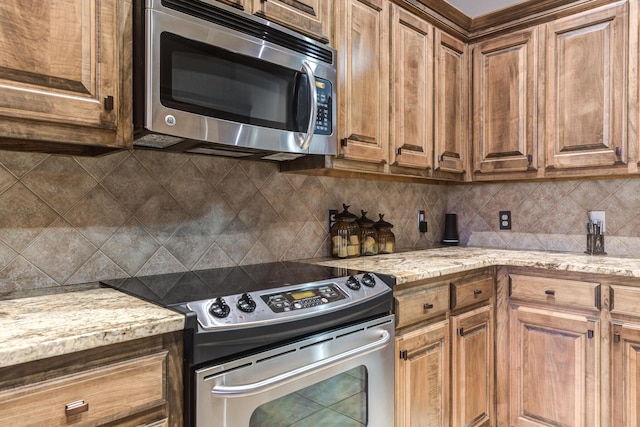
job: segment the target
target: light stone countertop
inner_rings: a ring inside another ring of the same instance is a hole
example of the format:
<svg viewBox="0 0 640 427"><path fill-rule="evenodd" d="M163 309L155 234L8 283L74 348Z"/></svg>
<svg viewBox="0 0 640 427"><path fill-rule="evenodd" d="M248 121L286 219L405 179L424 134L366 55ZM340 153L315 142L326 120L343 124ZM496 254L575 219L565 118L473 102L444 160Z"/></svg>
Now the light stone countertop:
<svg viewBox="0 0 640 427"><path fill-rule="evenodd" d="M377 272L397 276L397 285L495 265L532 267L560 271L568 271L640 278L640 258L622 257L612 257L608 255L597 256L575 253L494 249L468 247L444 247L391 254L345 259L335 259L313 260L317 264L348 269Z"/></svg>
<svg viewBox="0 0 640 427"><path fill-rule="evenodd" d="M0 300L0 367L4 367L130 340L182 330L184 326L184 316L109 288L89 287L76 291ZM601 256L591 256L584 254L537 251L508 250L465 247L445 247L392 254L341 260L335 259L309 260L305 261L328 266L377 272L395 275L400 284L496 265L533 267L552 270L581 272L640 278L640 258Z"/></svg>
<svg viewBox="0 0 640 427"><path fill-rule="evenodd" d="M73 292L69 292L14 299L0 300L0 367L4 367L107 345L182 330L184 326L184 316L178 313L146 302L109 288L97 288Z"/></svg>

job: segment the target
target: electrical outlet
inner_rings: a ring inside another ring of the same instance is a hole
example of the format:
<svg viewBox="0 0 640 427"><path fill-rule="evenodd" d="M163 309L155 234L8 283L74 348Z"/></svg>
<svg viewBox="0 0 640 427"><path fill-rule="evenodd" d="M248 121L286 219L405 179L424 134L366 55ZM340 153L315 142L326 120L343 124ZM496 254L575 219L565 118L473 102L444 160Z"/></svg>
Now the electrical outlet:
<svg viewBox="0 0 640 427"><path fill-rule="evenodd" d="M330 234L332 225L336 222L335 216L338 214L338 210L330 209L328 211L328 231Z"/></svg>
<svg viewBox="0 0 640 427"><path fill-rule="evenodd" d="M499 211L499 226L500 230L511 230L512 226L511 215L511 211Z"/></svg>
<svg viewBox="0 0 640 427"><path fill-rule="evenodd" d="M427 223L425 219L425 211L423 210L419 210L418 215L418 222L419 230L422 234L423 233L427 232Z"/></svg>

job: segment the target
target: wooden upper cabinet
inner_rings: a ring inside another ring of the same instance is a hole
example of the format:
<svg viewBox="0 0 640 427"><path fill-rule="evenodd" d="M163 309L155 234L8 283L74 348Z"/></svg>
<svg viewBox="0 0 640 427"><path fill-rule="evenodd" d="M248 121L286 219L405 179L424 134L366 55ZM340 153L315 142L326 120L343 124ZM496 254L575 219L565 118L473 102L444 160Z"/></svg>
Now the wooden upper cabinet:
<svg viewBox="0 0 640 427"><path fill-rule="evenodd" d="M537 28L531 28L490 39L476 44L473 49L473 113L474 179L483 179L482 174L497 172L518 172L535 171L537 164L536 118L537 68Z"/></svg>
<svg viewBox="0 0 640 427"><path fill-rule="evenodd" d="M76 154L98 154L116 149L127 148L132 145L131 95L131 1L65 0L38 1L34 0L2 0L0 7L0 148Z"/></svg>
<svg viewBox="0 0 640 427"><path fill-rule="evenodd" d="M252 9L253 13L302 33L310 37L325 43L329 43L331 31L330 20L331 13L330 8L333 2L325 0L251 0L252 4Z"/></svg>
<svg viewBox="0 0 640 427"><path fill-rule="evenodd" d="M338 48L338 124L340 144L338 156L348 159L380 164L388 162L389 90L389 35L388 4L387 0L343 0L335 3L336 33L336 42Z"/></svg>
<svg viewBox="0 0 640 427"><path fill-rule="evenodd" d="M628 16L628 2L614 7L602 8L557 20L546 25L547 48L546 53L546 141L545 166L547 170L584 167L625 165L627 157L625 122L625 110L627 103L626 79ZM626 166L621 172L627 172Z"/></svg>
<svg viewBox="0 0 640 427"><path fill-rule="evenodd" d="M391 102L390 155L392 165L428 169L432 168L433 141L433 27L425 21L395 5L391 6Z"/></svg>
<svg viewBox="0 0 640 427"><path fill-rule="evenodd" d="M468 97L467 44L437 29L435 33L435 83L434 142L435 170L460 174L465 173L465 165L469 145L468 140Z"/></svg>

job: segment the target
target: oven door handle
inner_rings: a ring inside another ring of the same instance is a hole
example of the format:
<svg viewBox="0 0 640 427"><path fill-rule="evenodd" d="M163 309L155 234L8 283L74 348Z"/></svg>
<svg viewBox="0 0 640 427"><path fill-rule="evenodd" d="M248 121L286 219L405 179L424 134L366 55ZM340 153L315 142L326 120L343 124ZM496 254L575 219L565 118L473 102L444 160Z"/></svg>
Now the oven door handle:
<svg viewBox="0 0 640 427"><path fill-rule="evenodd" d="M293 381L314 371L334 365L363 354L372 352L384 346L389 342L391 337L389 331L383 330L381 334L381 338L375 341L357 348L353 349L347 351L290 371L254 383L235 386L223 385L215 385L210 392L214 395L220 395L227 398L234 397L243 397L258 394L270 390L279 386Z"/></svg>
<svg viewBox="0 0 640 427"><path fill-rule="evenodd" d="M297 132L294 134L298 145L303 150L307 150L313 137L316 124L317 108L317 101L316 82L313 70L307 61L302 61L302 71L307 75L311 99L311 105L310 118L307 130L306 135Z"/></svg>

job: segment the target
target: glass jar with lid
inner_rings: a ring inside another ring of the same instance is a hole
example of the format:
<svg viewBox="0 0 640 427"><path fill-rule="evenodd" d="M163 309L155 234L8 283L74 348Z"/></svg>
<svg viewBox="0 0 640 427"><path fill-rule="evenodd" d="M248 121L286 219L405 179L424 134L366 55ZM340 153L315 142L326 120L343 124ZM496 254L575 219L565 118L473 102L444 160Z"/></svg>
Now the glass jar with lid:
<svg viewBox="0 0 640 427"><path fill-rule="evenodd" d="M394 226L392 224L384 220L384 214L379 214L379 221L375 222L375 227L378 233L378 254L389 254L395 252L395 236L391 230Z"/></svg>
<svg viewBox="0 0 640 427"><path fill-rule="evenodd" d="M376 255L378 252L378 235L374 221L366 217L367 211L361 210L361 217L357 221L360 228L360 255Z"/></svg>
<svg viewBox="0 0 640 427"><path fill-rule="evenodd" d="M344 211L335 216L336 221L331 228L331 238L332 256L340 258L349 258L359 256L360 252L360 229L356 221L358 217L348 211L349 205L343 204Z"/></svg>

